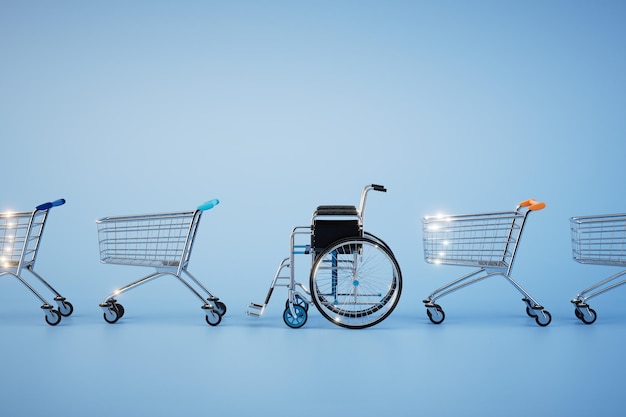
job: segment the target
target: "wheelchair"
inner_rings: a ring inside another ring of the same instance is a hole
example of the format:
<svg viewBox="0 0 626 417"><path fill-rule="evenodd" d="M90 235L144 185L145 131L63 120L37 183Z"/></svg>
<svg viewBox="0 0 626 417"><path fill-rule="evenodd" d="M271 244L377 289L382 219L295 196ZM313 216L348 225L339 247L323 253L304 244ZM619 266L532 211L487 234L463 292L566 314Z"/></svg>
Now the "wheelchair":
<svg viewBox="0 0 626 417"><path fill-rule="evenodd" d="M290 238L290 255L281 262L271 284L264 302L249 304L248 316L262 316L276 287L287 287L288 294L283 315L284 323L291 328L300 328L306 323L310 304L314 304L323 317L338 326L355 329L370 327L379 323L392 313L400 298L402 287L401 271L392 251L384 241L363 229L364 211L368 192L372 190L382 192L388 191L381 185L372 184L363 187L358 210L355 206L335 205L320 205L313 213L310 226L298 226L293 229ZM295 280L295 255L308 255L312 262L308 286Z"/></svg>

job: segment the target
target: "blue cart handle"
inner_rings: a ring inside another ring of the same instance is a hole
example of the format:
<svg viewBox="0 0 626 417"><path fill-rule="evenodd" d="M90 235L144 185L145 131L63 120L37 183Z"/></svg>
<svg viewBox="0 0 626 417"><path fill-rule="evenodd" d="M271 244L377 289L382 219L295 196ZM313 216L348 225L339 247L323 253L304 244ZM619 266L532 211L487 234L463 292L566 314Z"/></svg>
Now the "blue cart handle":
<svg viewBox="0 0 626 417"><path fill-rule="evenodd" d="M41 204L36 207L36 210L41 211L47 210L53 207L61 206L62 205L66 203L65 199L59 199L52 202L48 202Z"/></svg>
<svg viewBox="0 0 626 417"><path fill-rule="evenodd" d="M211 209L220 203L218 199L213 199L204 203L197 207L197 209L203 211Z"/></svg>

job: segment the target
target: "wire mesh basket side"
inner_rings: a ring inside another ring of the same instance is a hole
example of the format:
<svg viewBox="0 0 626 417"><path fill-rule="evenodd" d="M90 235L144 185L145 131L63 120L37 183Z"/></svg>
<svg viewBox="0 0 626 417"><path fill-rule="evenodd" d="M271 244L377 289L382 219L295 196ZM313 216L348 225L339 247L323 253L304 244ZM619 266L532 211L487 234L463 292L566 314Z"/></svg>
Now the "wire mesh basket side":
<svg viewBox="0 0 626 417"><path fill-rule="evenodd" d="M516 212L507 212L472 215L463 215L428 217L423 217L423 234L424 256L427 263L486 267L507 269L511 262L524 219L524 215Z"/></svg>
<svg viewBox="0 0 626 417"><path fill-rule="evenodd" d="M7 268L13 268L18 266L21 261L23 267L35 261L39 240L41 236L47 212L43 211L34 212L4 213L0 214L0 267Z"/></svg>
<svg viewBox="0 0 626 417"><path fill-rule="evenodd" d="M177 267L188 260L187 253L191 246L189 239L193 234L191 229L197 227L195 212L182 212L157 215L114 217L105 218L97 221L101 262L106 263L163 267Z"/></svg>
<svg viewBox="0 0 626 417"><path fill-rule="evenodd" d="M573 259L580 263L608 265L618 265L622 266L626 265L626 214L613 214L609 215L576 217L570 218L570 223Z"/></svg>

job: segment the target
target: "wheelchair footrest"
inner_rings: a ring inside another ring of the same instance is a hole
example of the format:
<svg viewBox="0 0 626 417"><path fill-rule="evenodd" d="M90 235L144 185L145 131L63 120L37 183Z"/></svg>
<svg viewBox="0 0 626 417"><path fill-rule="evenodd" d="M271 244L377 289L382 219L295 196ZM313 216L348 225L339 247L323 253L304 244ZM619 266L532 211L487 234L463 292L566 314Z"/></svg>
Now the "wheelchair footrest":
<svg viewBox="0 0 626 417"><path fill-rule="evenodd" d="M246 311L247 316L260 317L263 315L266 305L264 305L256 303L250 303L247 307L254 310L250 311Z"/></svg>

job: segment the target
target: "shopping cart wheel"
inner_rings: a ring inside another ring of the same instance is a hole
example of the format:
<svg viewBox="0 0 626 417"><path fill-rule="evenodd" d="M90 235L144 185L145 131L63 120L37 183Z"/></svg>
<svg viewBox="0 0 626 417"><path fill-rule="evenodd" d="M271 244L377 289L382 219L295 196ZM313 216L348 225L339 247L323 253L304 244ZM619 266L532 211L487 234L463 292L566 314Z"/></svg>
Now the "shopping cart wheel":
<svg viewBox="0 0 626 417"><path fill-rule="evenodd" d="M538 325L542 327L544 327L550 324L551 320L551 314L546 310L537 310L537 315L535 316L535 320Z"/></svg>
<svg viewBox="0 0 626 417"><path fill-rule="evenodd" d="M537 317L537 315L536 311L528 306L526 306L526 312L528 316L533 318Z"/></svg>
<svg viewBox="0 0 626 417"><path fill-rule="evenodd" d="M220 324L222 316L215 311L211 310L209 310L205 316L206 323L212 326L216 326Z"/></svg>
<svg viewBox="0 0 626 417"><path fill-rule="evenodd" d="M432 306L427 307L427 314L431 322L435 324L439 324L443 322L445 319L445 314L442 308L437 304L433 304Z"/></svg>
<svg viewBox="0 0 626 417"><path fill-rule="evenodd" d="M220 316L224 316L226 314L227 308L225 304L223 302L219 301L215 301L215 310Z"/></svg>
<svg viewBox="0 0 626 417"><path fill-rule="evenodd" d="M62 316L66 317L70 316L73 312L74 310L73 306L70 302L63 300L59 306L59 312Z"/></svg>
<svg viewBox="0 0 626 417"><path fill-rule="evenodd" d="M300 296L296 294L294 298L295 300L295 304L300 306L303 307L308 313L309 305L301 296ZM287 299L285 303L285 306L288 310L289 306L289 300Z"/></svg>
<svg viewBox="0 0 626 417"><path fill-rule="evenodd" d="M114 303L113 306L117 311L118 315L118 319L120 319L124 316L125 312L124 306L118 303Z"/></svg>
<svg viewBox="0 0 626 417"><path fill-rule="evenodd" d="M108 323L112 324L117 322L121 317L122 316L124 311L123 306L121 309L121 315L120 313L120 309L118 308L122 306L118 304L112 304L107 308L103 314L104 320Z"/></svg>
<svg viewBox="0 0 626 417"><path fill-rule="evenodd" d="M307 316L307 312L302 306L298 305L294 305L293 308L295 313L295 317L291 312L291 310L288 306L285 310L283 314L283 319L286 325L291 328L299 328L303 326L306 322L308 317Z"/></svg>
<svg viewBox="0 0 626 417"><path fill-rule="evenodd" d="M52 309L48 309L46 313L45 318L46 323L52 326L55 326L60 323L61 319L61 314L56 310Z"/></svg>
<svg viewBox="0 0 626 417"><path fill-rule="evenodd" d="M575 309L575 313L578 318L584 323L589 325L595 322L597 318L597 315L595 310L587 306L588 307L581 308L583 307L578 307Z"/></svg>

